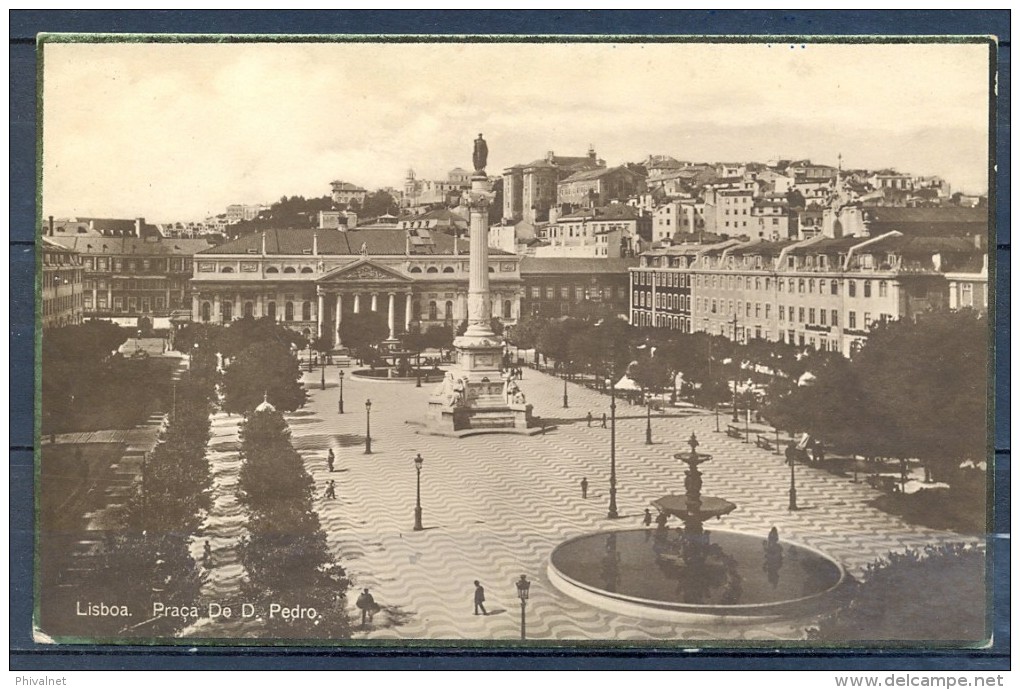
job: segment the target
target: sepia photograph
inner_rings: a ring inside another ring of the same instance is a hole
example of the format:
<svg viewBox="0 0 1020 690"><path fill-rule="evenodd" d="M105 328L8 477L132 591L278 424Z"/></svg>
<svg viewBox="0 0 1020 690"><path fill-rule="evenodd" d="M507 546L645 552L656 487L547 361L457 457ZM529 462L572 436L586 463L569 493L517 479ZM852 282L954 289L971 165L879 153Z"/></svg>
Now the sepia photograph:
<svg viewBox="0 0 1020 690"><path fill-rule="evenodd" d="M992 639L989 545L993 467L994 217L994 37L814 37L198 36L53 33L39 36L36 377L34 642L50 644L285 644L362 647L851 647L986 648Z"/></svg>

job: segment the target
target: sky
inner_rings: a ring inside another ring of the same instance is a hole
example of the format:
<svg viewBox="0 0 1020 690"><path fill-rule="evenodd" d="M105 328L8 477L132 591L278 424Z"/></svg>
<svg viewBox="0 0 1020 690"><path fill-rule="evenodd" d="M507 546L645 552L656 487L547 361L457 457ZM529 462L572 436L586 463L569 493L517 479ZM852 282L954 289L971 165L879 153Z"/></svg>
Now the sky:
<svg viewBox="0 0 1020 690"><path fill-rule="evenodd" d="M143 217L153 222L203 219L233 203L270 203L284 195L323 196L332 180L341 179L370 189L400 187L409 167L422 179L443 179L452 167L471 168L472 141L481 131L489 144L488 174L547 155L585 156L590 144L610 166L665 153L681 160L718 162L803 158L834 165L842 153L844 168L883 168L947 178L955 192L986 193L988 156L988 49L986 45L675 44L627 43L544 44L374 43L160 43L46 43L43 58L43 212L54 216Z"/></svg>

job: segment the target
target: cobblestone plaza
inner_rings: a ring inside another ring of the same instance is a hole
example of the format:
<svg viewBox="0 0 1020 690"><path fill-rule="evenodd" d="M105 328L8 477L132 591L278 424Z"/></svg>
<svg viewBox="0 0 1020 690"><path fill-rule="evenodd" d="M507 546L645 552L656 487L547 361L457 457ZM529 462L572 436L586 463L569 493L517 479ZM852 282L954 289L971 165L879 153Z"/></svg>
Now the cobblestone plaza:
<svg viewBox="0 0 1020 690"><path fill-rule="evenodd" d="M610 431L601 427L601 415L608 410L610 397L568 382L569 408L562 408L563 381L527 368L522 386L551 430L535 436L482 435L459 439L419 434L407 421L420 418L431 387L344 378L345 415L338 414L339 384L337 367L327 367L327 389L320 390L320 371L303 374L309 398L305 408L287 415L295 445L316 485L316 506L331 548L354 579L355 589L369 587L382 609L370 625L356 628L355 638L384 639L514 640L520 636L519 602L513 582L525 573L533 583L527 608L527 637L532 640L622 640L803 639L812 620L740 623L716 619L697 626L635 618L600 610L565 595L550 585L546 573L550 552L565 539L604 529L638 527L650 500L683 488L682 466L673 457L693 431L701 441L700 450L714 457L705 467L705 491L732 499L740 508L709 526L765 535L775 525L784 539L820 549L841 562L851 575L860 576L866 564L890 552L963 539L957 534L916 527L866 504L880 493L862 483L809 467L797 467L798 512L788 511L789 468L777 454L717 432L714 414L693 407L652 414L653 445L645 445L646 409L617 400L617 454L619 520L607 520ZM231 490L239 464L236 440L238 416L215 415L210 457L218 486L224 489L205 527L218 557L204 594L217 599L236 591L242 573L232 550L245 524ZM413 531L416 474L413 459L419 452L424 458L422 478L423 531ZM472 616L473 580L486 587L489 616ZM372 454L365 454L366 409L371 399ZM199 627L191 635L231 635L244 632ZM336 480L336 500L322 497L329 478ZM335 472L330 474L325 458L330 447L336 454ZM588 499L581 498L580 481L589 481Z"/></svg>

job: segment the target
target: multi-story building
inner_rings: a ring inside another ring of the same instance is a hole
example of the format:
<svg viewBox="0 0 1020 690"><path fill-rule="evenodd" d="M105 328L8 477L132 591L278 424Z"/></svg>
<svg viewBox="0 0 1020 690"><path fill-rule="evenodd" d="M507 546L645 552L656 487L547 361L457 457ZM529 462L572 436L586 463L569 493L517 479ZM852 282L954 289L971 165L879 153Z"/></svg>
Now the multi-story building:
<svg viewBox="0 0 1020 690"><path fill-rule="evenodd" d="M84 270L83 308L85 317L108 319L124 325L137 326L142 318L149 319L155 328L168 328L170 312L187 308L189 300L189 282L192 272L192 256L210 245L208 240L164 238L158 235L146 238L130 237L52 237L53 241L80 254Z"/></svg>
<svg viewBox="0 0 1020 690"><path fill-rule="evenodd" d="M505 169L503 175L503 217L509 221L524 220L533 224L547 221L550 209L557 205L557 188L558 182L578 172L606 168L605 162L597 157L595 150L591 146L586 157L571 157L557 156L553 151L549 151L544 159L539 159L526 164L518 164Z"/></svg>
<svg viewBox="0 0 1020 690"><path fill-rule="evenodd" d="M458 167L449 171L446 180L431 180L417 179L414 169L409 169L405 178L401 206L405 208L413 208L437 205L452 205L470 186L471 173Z"/></svg>
<svg viewBox="0 0 1020 690"><path fill-rule="evenodd" d="M354 184L339 180L335 180L330 183L332 192L331 195L334 203L347 205L352 202L363 203L367 194L367 190Z"/></svg>
<svg viewBox="0 0 1020 690"><path fill-rule="evenodd" d="M753 221L753 231L748 234L753 238L768 240L774 240L785 239L791 236L791 232L796 233L796 222L791 222L791 215L787 201L779 196L754 199L751 210L751 217Z"/></svg>
<svg viewBox="0 0 1020 690"><path fill-rule="evenodd" d="M635 255L648 245L651 238L651 219L633 207L625 204L611 204L604 207L580 210L555 219L544 228L544 239L548 241L549 245L536 248L535 255L548 257L601 258L617 258Z"/></svg>
<svg viewBox="0 0 1020 690"><path fill-rule="evenodd" d="M40 244L42 264L41 277L41 320L43 329L78 324L82 322L84 310L84 270L81 257L78 253L47 237L43 236Z"/></svg>
<svg viewBox="0 0 1020 690"><path fill-rule="evenodd" d="M523 284L521 308L523 314L547 317L554 317L570 315L589 308L594 304L604 306L620 314L626 314L628 309L628 270L637 264L637 258L595 259L527 256L521 259L521 277Z"/></svg>
<svg viewBox="0 0 1020 690"><path fill-rule="evenodd" d="M467 318L467 296L469 269L469 246L467 240L425 228L366 227L353 230L271 229L206 249L195 256L191 311L193 321L221 323L244 317L270 317L305 335L330 335L338 347L342 345L336 332L345 315L370 310L386 313L391 337L396 337L416 323L424 330L435 325L456 325ZM489 265L492 315L512 324L520 314L522 290L518 256L490 248Z"/></svg>
<svg viewBox="0 0 1020 690"><path fill-rule="evenodd" d="M751 217L751 211L755 194L754 182L748 185L742 184L738 187L707 190L705 201L706 229L717 234L732 236L750 235L755 229L755 223Z"/></svg>
<svg viewBox="0 0 1020 690"><path fill-rule="evenodd" d="M658 205L652 213L652 242L659 242L668 240L679 234L693 234L704 227L704 223L701 210L698 209L699 204L693 200L684 200L682 201L669 201Z"/></svg>
<svg viewBox="0 0 1020 690"><path fill-rule="evenodd" d="M895 231L875 237L852 237L741 243L733 240L713 245L676 247L643 253L640 266L631 271L631 317L633 324L717 333L744 343L755 337L851 355L866 339L871 326L879 321L913 318L927 310L944 306L965 306L965 294L975 309L987 308L987 254L968 239L955 237L911 237ZM689 289L687 302L682 299L684 285Z"/></svg>
<svg viewBox="0 0 1020 690"><path fill-rule="evenodd" d="M226 216L228 223L232 224L244 221L250 221L257 217L260 212L269 208L269 206L261 204L232 204L227 206L226 212Z"/></svg>
<svg viewBox="0 0 1020 690"><path fill-rule="evenodd" d="M557 183L557 202L561 207L566 205L573 208L594 207L608 204L612 201L622 201L644 190L644 177L623 165L613 168L588 170L577 172Z"/></svg>

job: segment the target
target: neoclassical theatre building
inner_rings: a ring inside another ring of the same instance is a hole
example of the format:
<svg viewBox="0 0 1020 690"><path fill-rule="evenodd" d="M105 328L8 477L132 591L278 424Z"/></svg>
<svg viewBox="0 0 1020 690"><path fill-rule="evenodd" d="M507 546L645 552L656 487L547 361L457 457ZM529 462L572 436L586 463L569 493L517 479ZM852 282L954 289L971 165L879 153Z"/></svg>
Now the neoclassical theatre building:
<svg viewBox="0 0 1020 690"><path fill-rule="evenodd" d="M386 313L392 339L418 323L423 332L435 325L455 326L466 319L469 266L468 241L434 229L410 227L373 227L354 229L282 229L257 232L195 254L192 284L192 320L199 322L226 322L246 316L271 317L306 335L329 334L340 347L337 326L347 314L368 310ZM511 325L519 318L522 287L518 256L490 248L489 266L493 315Z"/></svg>

